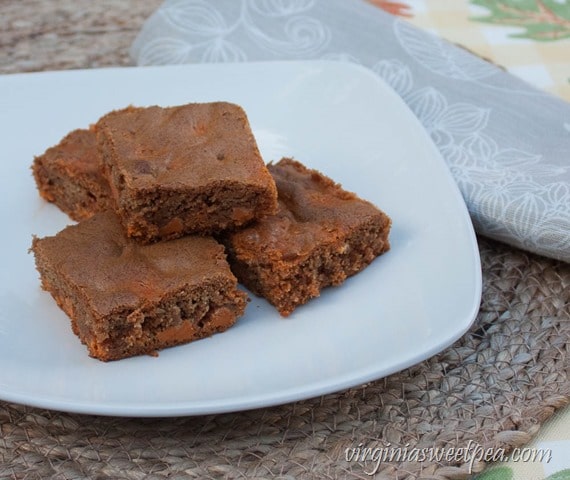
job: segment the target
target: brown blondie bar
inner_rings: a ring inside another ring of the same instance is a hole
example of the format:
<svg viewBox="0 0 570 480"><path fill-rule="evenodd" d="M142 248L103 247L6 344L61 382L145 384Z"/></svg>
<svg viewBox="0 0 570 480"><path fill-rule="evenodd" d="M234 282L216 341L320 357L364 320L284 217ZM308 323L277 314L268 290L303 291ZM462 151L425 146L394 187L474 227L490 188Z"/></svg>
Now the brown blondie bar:
<svg viewBox="0 0 570 480"><path fill-rule="evenodd" d="M296 160L285 158L274 164L269 164L269 169L277 185L279 204L277 213L266 217L243 229L226 234L222 240L226 245L231 267L238 279L254 293L265 298L278 309L281 315L288 316L297 307L318 296L324 287L341 284L347 277L360 271L371 263L373 259L389 249L390 218L372 204L343 189L329 178L315 170L308 169Z"/></svg>
<svg viewBox="0 0 570 480"><path fill-rule="evenodd" d="M32 166L32 171L41 197L57 206L74 220L78 221L88 218L97 212L111 207L112 203L111 192L107 181L101 171L102 163L97 148L96 135L92 127L88 129L78 129L71 132L62 139L60 143L48 149L41 155L35 157Z"/></svg>
<svg viewBox="0 0 570 480"><path fill-rule="evenodd" d="M228 329L245 310L247 294L237 288L237 282L228 265L223 247L211 237L189 236L167 242L142 245L126 237L119 219L113 211L99 213L77 225L69 226L54 236L34 239L32 246L43 289L47 290L70 318L73 331L87 347L90 355L104 361L114 360L141 354L153 354L160 349L189 342Z"/></svg>
<svg viewBox="0 0 570 480"><path fill-rule="evenodd" d="M237 105L224 102L208 103L196 103L172 107L131 107L111 112L101 118L97 124L97 134L99 146L118 211L130 237L135 237L145 243L157 240L174 238L191 233L207 234L238 227L276 210L276 187L262 159L244 110Z"/></svg>

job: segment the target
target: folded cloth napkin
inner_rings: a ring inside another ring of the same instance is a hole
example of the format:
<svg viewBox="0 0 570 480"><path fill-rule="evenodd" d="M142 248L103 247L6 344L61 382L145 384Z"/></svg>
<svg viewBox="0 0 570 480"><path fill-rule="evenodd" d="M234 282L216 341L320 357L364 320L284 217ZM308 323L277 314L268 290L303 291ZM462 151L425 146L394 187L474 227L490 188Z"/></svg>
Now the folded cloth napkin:
<svg viewBox="0 0 570 480"><path fill-rule="evenodd" d="M478 233L539 254L570 262L570 104L547 93L539 91L496 66L466 51L387 13L363 0L167 0L147 21L132 45L131 54L138 65L300 59L327 59L354 62L370 68L395 89L426 128L448 165L462 193Z"/></svg>

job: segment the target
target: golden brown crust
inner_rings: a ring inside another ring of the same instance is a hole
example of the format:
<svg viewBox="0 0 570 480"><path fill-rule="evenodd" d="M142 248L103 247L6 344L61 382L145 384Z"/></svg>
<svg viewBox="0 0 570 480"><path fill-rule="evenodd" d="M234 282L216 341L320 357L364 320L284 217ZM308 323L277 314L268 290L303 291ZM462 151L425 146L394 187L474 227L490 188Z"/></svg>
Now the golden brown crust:
<svg viewBox="0 0 570 480"><path fill-rule="evenodd" d="M225 102L213 102L182 105L173 107L131 107L111 112L101 118L97 124L98 143L119 213L130 235L145 242L168 238L175 238L188 233L211 233L230 228L236 228L262 215L274 212L276 207L276 190L273 180L262 159L245 112L237 105Z"/></svg>
<svg viewBox="0 0 570 480"><path fill-rule="evenodd" d="M112 207L111 193L108 183L101 170L102 166L101 158L98 152L94 128L74 130L67 135L56 145L47 149L43 154L35 157L32 166L32 170L40 195L47 201L54 203L74 220L78 221L91 217L94 213Z"/></svg>
<svg viewBox="0 0 570 480"><path fill-rule="evenodd" d="M287 316L298 306L319 295L322 288L331 285L339 285L349 276L361 271L376 257L389 249L390 218L371 203L359 198L316 170L309 169L296 160L287 158L268 166L278 188L278 211L243 229L227 234L224 238L232 268L239 280L255 293L262 296L275 305L282 315Z"/></svg>
<svg viewBox="0 0 570 480"><path fill-rule="evenodd" d="M50 292L58 304L72 320L73 330L87 346L91 355L102 360L111 360L144 353L151 353L159 349L197 339L229 328L244 311L247 295L237 289L237 281L229 269L223 247L210 237L189 236L175 240L142 246L125 237L119 218L111 211L95 214L91 219L66 228L53 237L35 238L32 247L44 289Z"/></svg>
<svg viewBox="0 0 570 480"><path fill-rule="evenodd" d="M123 176L126 188L140 189L153 188L157 185L165 188L183 186L197 188L217 182L234 181L264 187L273 183L259 152L245 112L240 106L226 102L194 103L170 107L131 107L106 113L97 123L97 131L111 140L113 152L111 161Z"/></svg>

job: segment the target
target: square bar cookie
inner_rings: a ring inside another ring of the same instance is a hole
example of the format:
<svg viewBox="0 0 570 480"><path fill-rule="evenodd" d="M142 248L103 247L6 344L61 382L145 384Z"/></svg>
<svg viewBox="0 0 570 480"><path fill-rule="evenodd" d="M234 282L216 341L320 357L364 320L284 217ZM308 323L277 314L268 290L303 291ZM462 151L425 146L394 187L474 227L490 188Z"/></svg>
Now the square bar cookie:
<svg viewBox="0 0 570 480"><path fill-rule="evenodd" d="M269 169L276 183L278 191L278 212L238 231L228 233L223 240L227 247L230 264L239 281L256 294L265 298L276 307L282 316L289 316L295 308L318 296L324 287L341 284L349 276L361 271L379 255L390 249L389 234L392 219L372 204L343 189L329 178L317 171L309 169L297 161L289 158L285 158L274 164L269 164Z"/></svg>
<svg viewBox="0 0 570 480"><path fill-rule="evenodd" d="M95 131L91 129L78 129L71 132L62 139L60 143L48 149L41 155L35 157L32 166L32 170L37 187L42 198L56 205L74 220L79 221L90 217L95 213L111 207L113 203L108 182L101 172L102 163L98 151Z"/></svg>
<svg viewBox="0 0 570 480"><path fill-rule="evenodd" d="M129 107L111 112L101 118L97 124L98 143L119 214L127 230L127 235L148 243L156 240L174 238L191 233L208 234L238 227L276 210L276 187L262 159L244 110L239 105L223 102L197 103L171 107Z"/></svg>
<svg viewBox="0 0 570 480"><path fill-rule="evenodd" d="M76 225L69 226L54 236L34 239L32 246L43 289L49 292L71 320L73 331L87 347L91 356L104 361L115 360L142 354L153 354L160 349L189 342L228 329L245 310L247 294L237 288L237 282L228 265L223 246L210 237L190 236L166 242L142 245L126 237L118 216L112 211L99 213Z"/></svg>

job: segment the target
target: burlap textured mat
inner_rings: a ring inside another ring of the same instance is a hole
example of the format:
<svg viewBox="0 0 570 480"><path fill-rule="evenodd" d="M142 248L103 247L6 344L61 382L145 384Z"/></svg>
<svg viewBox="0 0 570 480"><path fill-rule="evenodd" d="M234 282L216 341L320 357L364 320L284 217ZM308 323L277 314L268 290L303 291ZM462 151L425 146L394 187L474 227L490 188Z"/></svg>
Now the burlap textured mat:
<svg viewBox="0 0 570 480"><path fill-rule="evenodd" d="M475 455L482 450L495 452L526 444L553 412L570 402L570 266L526 253L480 238L484 285L481 309L473 328L450 348L423 363L379 381L323 397L271 408L212 416L157 419L116 418L60 413L0 402L0 478L33 479L55 478L59 479L256 478L308 479L313 478L406 478L463 479L484 468L484 461ZM0 3L0 73L129 64L127 50L142 22L160 2L110 1L94 2L66 0L45 2L27 0ZM422 460L410 453L414 447L428 452L456 452L457 459ZM385 458L391 453L400 453L400 460ZM460 450L471 449L471 457Z"/></svg>

